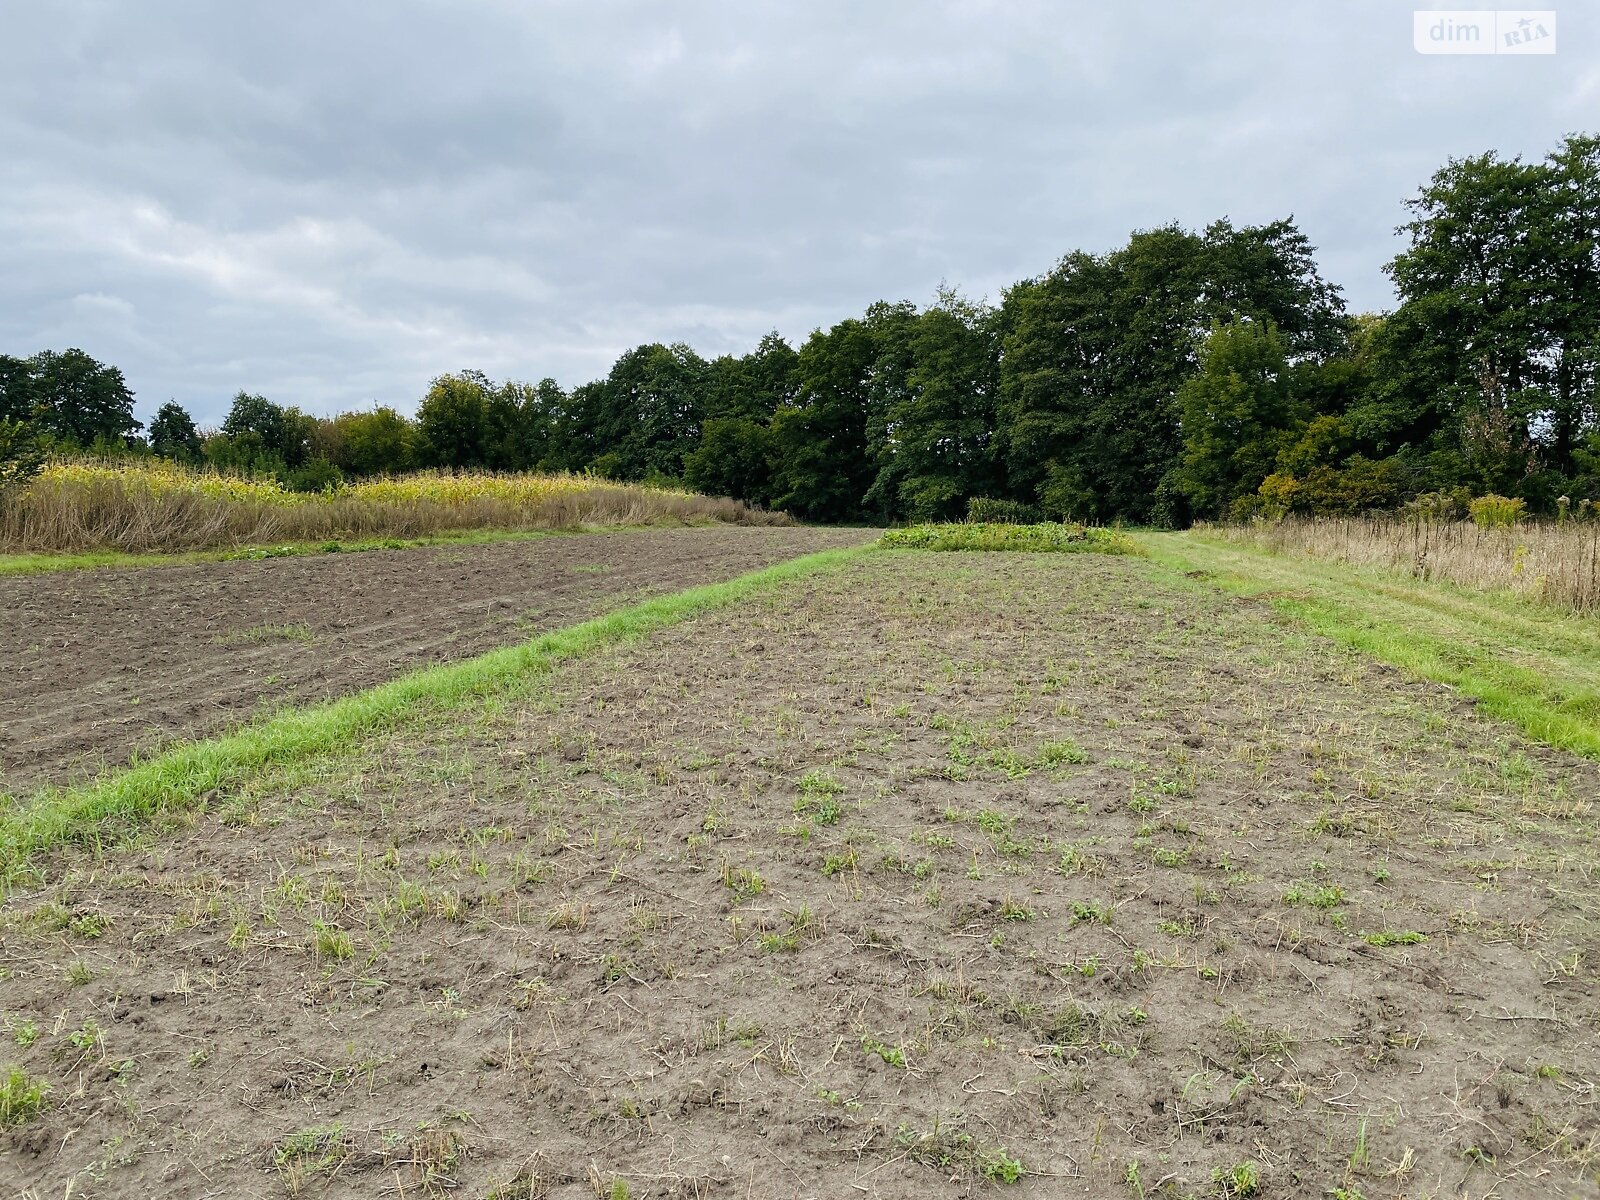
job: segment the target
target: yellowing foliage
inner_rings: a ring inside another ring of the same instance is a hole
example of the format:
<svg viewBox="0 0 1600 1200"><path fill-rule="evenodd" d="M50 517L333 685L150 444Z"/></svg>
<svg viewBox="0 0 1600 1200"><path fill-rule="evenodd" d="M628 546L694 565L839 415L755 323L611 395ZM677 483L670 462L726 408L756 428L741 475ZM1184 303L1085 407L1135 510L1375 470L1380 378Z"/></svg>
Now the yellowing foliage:
<svg viewBox="0 0 1600 1200"><path fill-rule="evenodd" d="M485 499L530 506L562 496L619 486L687 498L695 493L634 484L624 485L592 477L568 474L499 474L487 472L420 472L340 484L319 492L295 492L270 479L243 478L206 469L194 469L164 460L137 460L128 462L73 461L49 463L31 485L37 490L58 484L89 486L102 482L148 490L153 495L184 494L237 502L292 506L350 500L392 504L426 502L454 507Z"/></svg>
<svg viewBox="0 0 1600 1200"><path fill-rule="evenodd" d="M738 502L681 491L575 475L422 472L336 485L319 492L295 492L270 479L250 479L153 460L113 461L86 460L54 462L0 507L0 551L104 551L157 552L343 538L413 538L451 531L545 529L710 523L787 524L787 516L762 512Z"/></svg>

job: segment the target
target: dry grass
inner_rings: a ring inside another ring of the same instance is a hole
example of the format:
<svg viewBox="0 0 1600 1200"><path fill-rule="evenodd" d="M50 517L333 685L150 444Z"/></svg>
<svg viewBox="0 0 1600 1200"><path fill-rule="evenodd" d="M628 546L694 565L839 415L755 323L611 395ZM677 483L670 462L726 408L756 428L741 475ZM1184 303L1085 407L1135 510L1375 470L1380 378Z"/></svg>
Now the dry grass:
<svg viewBox="0 0 1600 1200"><path fill-rule="evenodd" d="M1417 579L1443 581L1473 588L1502 591L1580 613L1600 610L1600 522L1534 523L1485 529L1467 521L1431 522L1395 517L1372 516L1363 518L1292 520L1206 528L1207 535L1280 553L1298 553L1343 563L1402 571Z"/></svg>
<svg viewBox="0 0 1600 1200"><path fill-rule="evenodd" d="M565 529L594 526L718 523L788 524L786 515L761 512L736 501L570 475L419 474L364 482L312 494L290 492L271 482L240 479L163 464L56 463L0 510L0 550L164 552L250 544L346 538L419 537L451 531L486 529Z"/></svg>

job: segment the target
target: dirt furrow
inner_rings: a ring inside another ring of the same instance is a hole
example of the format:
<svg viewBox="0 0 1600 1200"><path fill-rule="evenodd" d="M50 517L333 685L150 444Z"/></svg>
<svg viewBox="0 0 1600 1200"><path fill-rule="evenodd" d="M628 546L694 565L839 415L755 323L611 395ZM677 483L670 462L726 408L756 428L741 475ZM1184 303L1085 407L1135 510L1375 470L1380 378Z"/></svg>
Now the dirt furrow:
<svg viewBox="0 0 1600 1200"><path fill-rule="evenodd" d="M431 663L455 660L596 614L630 600L729 577L805 553L866 540L862 531L720 527L563 536L504 543L218 563L183 567L76 571L0 580L0 792L21 793L45 784L68 782L168 743L225 729L274 704L337 697Z"/></svg>

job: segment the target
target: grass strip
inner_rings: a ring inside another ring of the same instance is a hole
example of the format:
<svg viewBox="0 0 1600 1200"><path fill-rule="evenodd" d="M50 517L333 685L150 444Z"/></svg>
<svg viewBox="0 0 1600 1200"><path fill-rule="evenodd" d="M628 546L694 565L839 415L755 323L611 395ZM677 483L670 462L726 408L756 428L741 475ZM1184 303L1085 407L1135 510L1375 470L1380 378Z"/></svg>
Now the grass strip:
<svg viewBox="0 0 1600 1200"><path fill-rule="evenodd" d="M1136 555L1144 552L1129 535L1117 530L1060 523L1017 524L960 522L956 523L916 525L885 531L878 543L887 548L945 551L1079 552Z"/></svg>
<svg viewBox="0 0 1600 1200"><path fill-rule="evenodd" d="M1590 619L1569 616L1515 598L1407 578L1388 571L1284 555L1192 534L1142 534L1153 561L1235 594L1263 599L1310 631L1429 680L1444 683L1475 699L1483 711L1515 724L1536 741L1600 760L1600 628Z"/></svg>
<svg viewBox="0 0 1600 1200"><path fill-rule="evenodd" d="M568 529L502 530L468 530L408 538L387 538L293 542L277 545L248 545L169 553L112 551L11 553L0 554L0 576L34 574L105 567L124 568L144 568L335 553L349 553L437 546L486 544L605 532L633 532L684 526L682 525L599 525Z"/></svg>
<svg viewBox="0 0 1600 1200"><path fill-rule="evenodd" d="M233 785L263 770L341 750L366 736L397 727L415 707L427 704L431 713L462 707L610 646L637 640L654 631L742 601L759 592L802 577L838 568L872 548L854 547L811 554L727 580L660 597L458 663L422 670L342 699L283 713L226 735L177 746L166 753L89 784L44 792L0 816L0 889L8 888L25 876L35 855L48 847L74 843L97 844L164 811L193 807L211 791Z"/></svg>

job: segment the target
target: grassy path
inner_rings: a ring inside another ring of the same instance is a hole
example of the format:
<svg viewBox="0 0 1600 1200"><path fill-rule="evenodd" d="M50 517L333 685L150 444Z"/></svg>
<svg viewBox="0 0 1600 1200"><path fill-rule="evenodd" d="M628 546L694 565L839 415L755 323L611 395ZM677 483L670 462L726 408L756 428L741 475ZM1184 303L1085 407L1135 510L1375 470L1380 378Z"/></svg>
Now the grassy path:
<svg viewBox="0 0 1600 1200"><path fill-rule="evenodd" d="M1409 579L1391 572L1276 554L1192 534L1142 534L1140 539L1157 563L1238 595L1261 598L1314 632L1434 681L1445 683L1478 700L1485 711L1514 722L1538 741L1600 759L1600 623L1513 598Z"/></svg>
<svg viewBox="0 0 1600 1200"><path fill-rule="evenodd" d="M35 574L106 567L140 568L337 553L355 553L378 550L436 546L484 544L571 535L600 530L619 532L635 529L660 528L645 526L594 527L580 530L556 529L518 530L467 530L410 538L329 539L163 553L139 553L111 550L80 552L36 552L0 553L0 576Z"/></svg>

